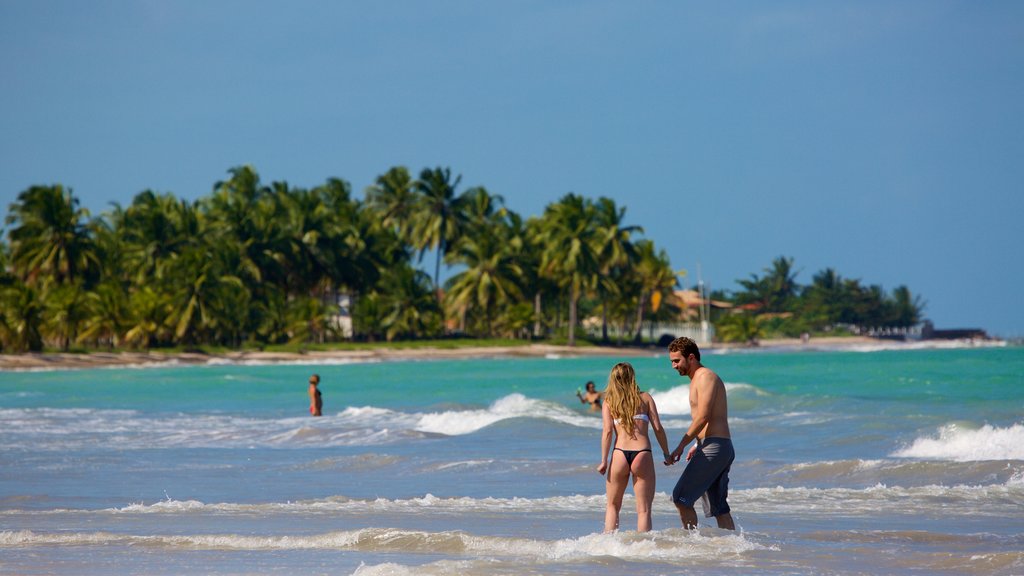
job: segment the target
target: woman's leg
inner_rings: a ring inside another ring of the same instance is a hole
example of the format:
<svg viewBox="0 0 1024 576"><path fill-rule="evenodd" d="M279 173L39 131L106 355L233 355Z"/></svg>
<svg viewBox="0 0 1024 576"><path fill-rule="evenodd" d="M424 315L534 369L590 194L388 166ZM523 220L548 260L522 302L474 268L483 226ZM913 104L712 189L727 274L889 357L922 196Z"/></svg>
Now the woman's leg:
<svg viewBox="0 0 1024 576"><path fill-rule="evenodd" d="M642 452L636 456L632 465L633 485L636 502L637 516L637 530L641 532L650 531L652 527L651 512L656 486L656 477L653 457L650 452Z"/></svg>
<svg viewBox="0 0 1024 576"><path fill-rule="evenodd" d="M619 523L619 515L625 490L629 480L630 470L622 453L617 450L612 450L611 462L606 480L606 493L607 499L604 532L610 532L618 529Z"/></svg>

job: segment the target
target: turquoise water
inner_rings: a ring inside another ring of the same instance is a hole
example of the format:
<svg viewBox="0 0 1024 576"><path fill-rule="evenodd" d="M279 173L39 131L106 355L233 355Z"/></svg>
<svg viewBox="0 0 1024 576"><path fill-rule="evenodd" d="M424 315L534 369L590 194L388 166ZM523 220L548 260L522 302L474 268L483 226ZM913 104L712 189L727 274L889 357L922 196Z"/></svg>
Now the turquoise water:
<svg viewBox="0 0 1024 576"><path fill-rule="evenodd" d="M682 469L660 467L653 532L602 534L605 482L594 470L600 457L599 418L583 411L574 393L587 379L603 385L614 362L632 361L642 387L651 390L674 444L689 423L688 382L670 369L667 357L490 359L367 363L184 366L0 373L0 573L145 574L429 574L810 573L1024 573L1024 348L867 349L863 350L707 353L703 361L726 380L737 460L733 467L730 498L739 533L724 532L703 521L699 532L683 531L667 495ZM309 418L306 382L312 371L321 374L325 417ZM633 525L632 499L626 499L622 526Z"/></svg>

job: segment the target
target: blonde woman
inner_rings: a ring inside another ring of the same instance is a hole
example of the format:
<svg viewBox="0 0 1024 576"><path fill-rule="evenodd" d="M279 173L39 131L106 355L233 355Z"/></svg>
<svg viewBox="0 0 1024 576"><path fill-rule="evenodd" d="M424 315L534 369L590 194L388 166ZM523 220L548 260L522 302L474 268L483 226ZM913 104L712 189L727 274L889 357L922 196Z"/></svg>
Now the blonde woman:
<svg viewBox="0 0 1024 576"><path fill-rule="evenodd" d="M655 467L648 432L649 428L653 430L664 455L664 461L669 462L668 440L653 399L647 392L641 392L637 384L633 367L628 363L615 364L610 373L603 406L602 460L596 471L603 475L607 472L606 487L607 500L604 531L609 532L619 528L619 514L626 487L632 475L637 512L637 531L651 531L651 508L655 492Z"/></svg>

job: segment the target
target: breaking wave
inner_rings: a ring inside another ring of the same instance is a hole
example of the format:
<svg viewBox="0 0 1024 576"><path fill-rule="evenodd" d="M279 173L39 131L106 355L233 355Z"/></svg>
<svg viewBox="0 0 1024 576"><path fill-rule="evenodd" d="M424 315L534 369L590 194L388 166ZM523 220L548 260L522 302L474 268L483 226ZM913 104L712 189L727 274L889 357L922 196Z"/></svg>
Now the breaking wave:
<svg viewBox="0 0 1024 576"><path fill-rule="evenodd" d="M910 445L893 453L892 457L947 460L961 462L991 460L1024 460L1024 425L1017 424L1004 428L985 425L977 429L969 429L957 424L947 424L938 430L937 435L918 438Z"/></svg>

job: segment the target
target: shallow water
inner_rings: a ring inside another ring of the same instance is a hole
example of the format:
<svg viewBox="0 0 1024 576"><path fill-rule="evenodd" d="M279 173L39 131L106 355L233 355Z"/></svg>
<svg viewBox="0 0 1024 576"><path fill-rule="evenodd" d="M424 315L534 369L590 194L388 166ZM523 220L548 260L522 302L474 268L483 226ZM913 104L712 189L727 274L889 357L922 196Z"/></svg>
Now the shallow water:
<svg viewBox="0 0 1024 576"><path fill-rule="evenodd" d="M730 500L739 533L721 531L704 522L698 532L683 531L667 495L682 469L660 467L653 533L636 534L632 497L623 505L622 532L603 535L604 481L594 470L600 456L599 417L582 411L574 393L588 379L602 384L617 358L484 359L356 364L223 365L0 373L0 573L33 574L523 574L720 573L733 574L876 573L1022 574L1024 566L1024 348L824 351L709 354L703 360L726 380L737 460L732 469ZM642 387L651 390L674 443L688 424L687 384L662 357L631 358ZM322 375L325 418L309 418L306 379L314 371Z"/></svg>

